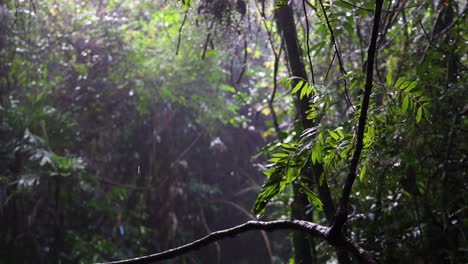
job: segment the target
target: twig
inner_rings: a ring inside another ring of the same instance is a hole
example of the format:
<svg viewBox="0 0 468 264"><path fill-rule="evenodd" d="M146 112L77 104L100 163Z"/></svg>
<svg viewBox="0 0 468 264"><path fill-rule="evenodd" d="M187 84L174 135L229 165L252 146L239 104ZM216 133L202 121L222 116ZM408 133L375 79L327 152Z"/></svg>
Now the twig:
<svg viewBox="0 0 468 264"><path fill-rule="evenodd" d="M202 134L203 133L199 133L197 137L180 153L176 159L172 162L170 167L172 167L184 157L182 156L185 156L198 141L201 138Z"/></svg>
<svg viewBox="0 0 468 264"><path fill-rule="evenodd" d="M272 30L268 28L265 18L264 13L260 9L257 3L255 1L255 5L257 10L261 15L261 19L265 28L268 38L269 43L271 47L272 52L274 56L274 61L273 84L273 89L272 93L268 102L268 106L272 115L273 126L278 137L279 138L281 131L275 109L273 105L276 94L277 88L277 79L279 63L283 46L283 41L282 39L280 47L277 53L272 36Z"/></svg>
<svg viewBox="0 0 468 264"><path fill-rule="evenodd" d="M311 76L312 84L315 85L314 71L312 62L310 54L309 35L309 24L307 11L306 6L306 0L304 0L302 1L303 5L303 10L305 18L306 26L306 42L307 54L310 68L311 72Z"/></svg>
<svg viewBox="0 0 468 264"><path fill-rule="evenodd" d="M211 33L213 29L214 21L216 20L212 20L210 25L208 34L207 35L203 50L202 54L201 59L204 60L206 53L209 41L210 41Z"/></svg>
<svg viewBox="0 0 468 264"><path fill-rule="evenodd" d="M281 46L279 51L277 54L274 50L272 45L272 47L275 59L274 63L273 86L273 90L269 101L268 102L268 106L272 115L273 123L275 131L277 134L278 138L280 137L281 129L280 130L278 119L273 105L276 93L277 87L277 78L279 63L279 59L281 55L282 46Z"/></svg>
<svg viewBox="0 0 468 264"><path fill-rule="evenodd" d="M327 70L324 80L325 81L327 80L329 73L331 69L336 56L336 52L334 52L333 55L332 59Z"/></svg>
<svg viewBox="0 0 468 264"><path fill-rule="evenodd" d="M343 75L341 76L346 75L347 72L346 72L339 50L335 37L334 32L332 28L327 14L324 6L322 0L319 0L320 5L326 21L327 26L329 30L331 38L331 40L333 44L336 55L338 59L339 64L340 72ZM348 85L345 77L343 79L345 91L345 98L346 102L354 109L352 110L356 110L353 105L353 104L350 99L348 92Z"/></svg>
<svg viewBox="0 0 468 264"><path fill-rule="evenodd" d="M181 41L182 34L182 30L186 21L188 12L188 8L185 12L183 20L178 31L178 38L176 51L176 55L178 55Z"/></svg>

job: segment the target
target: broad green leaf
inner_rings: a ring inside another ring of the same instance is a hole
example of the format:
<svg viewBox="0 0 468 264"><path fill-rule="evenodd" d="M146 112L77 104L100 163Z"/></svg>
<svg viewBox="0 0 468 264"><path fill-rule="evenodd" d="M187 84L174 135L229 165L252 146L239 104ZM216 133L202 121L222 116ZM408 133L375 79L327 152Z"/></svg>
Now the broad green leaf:
<svg viewBox="0 0 468 264"><path fill-rule="evenodd" d="M400 77L402 78L399 78L395 84L395 87L400 88L400 87L406 80L406 78L404 77Z"/></svg>
<svg viewBox="0 0 468 264"><path fill-rule="evenodd" d="M281 159L282 158L271 158L267 161L274 163L278 163Z"/></svg>
<svg viewBox="0 0 468 264"><path fill-rule="evenodd" d="M418 82L419 81L414 81L410 83L405 89L406 92L410 92L412 90L417 86Z"/></svg>
<svg viewBox="0 0 468 264"><path fill-rule="evenodd" d="M419 123L422 117L422 107L419 107L417 111L416 118L416 122Z"/></svg>
<svg viewBox="0 0 468 264"><path fill-rule="evenodd" d="M311 158L313 164L314 164L318 163L322 161L322 154L321 145L316 143L312 149Z"/></svg>
<svg viewBox="0 0 468 264"><path fill-rule="evenodd" d="M423 96L419 98L419 101L422 102L430 102L431 100L431 99L425 96Z"/></svg>
<svg viewBox="0 0 468 264"><path fill-rule="evenodd" d="M305 81L301 81L299 82L298 82L296 86L294 88L291 93L293 94L297 93L300 89L302 89L305 83Z"/></svg>
<svg viewBox="0 0 468 264"><path fill-rule="evenodd" d="M310 96L310 95L312 91L312 86L306 82L304 82L304 85L302 89L300 94L299 98L301 101L303 97L306 96L306 97Z"/></svg>
<svg viewBox="0 0 468 264"><path fill-rule="evenodd" d="M405 96L403 100L401 110L404 115L407 112L409 103L409 99L408 96Z"/></svg>
<svg viewBox="0 0 468 264"><path fill-rule="evenodd" d="M334 140L339 140L340 136L335 132L331 130L328 131L332 138L336 139Z"/></svg>
<svg viewBox="0 0 468 264"><path fill-rule="evenodd" d="M289 157L289 155L285 153L275 153L270 156L275 157L282 158Z"/></svg>
<svg viewBox="0 0 468 264"><path fill-rule="evenodd" d="M344 138L344 134L342 130L339 128L335 131L339 134L340 138Z"/></svg>
<svg viewBox="0 0 468 264"><path fill-rule="evenodd" d="M361 9L357 9L356 13L357 12L359 16L364 17L365 17L369 16L369 12L365 10Z"/></svg>
<svg viewBox="0 0 468 264"><path fill-rule="evenodd" d="M285 150L288 151L295 151L296 149L297 148L292 145L288 143L284 143L282 145L281 143L281 147Z"/></svg>
<svg viewBox="0 0 468 264"><path fill-rule="evenodd" d="M387 74L386 79L387 85L391 86L393 83L393 76L391 71L390 70Z"/></svg>
<svg viewBox="0 0 468 264"><path fill-rule="evenodd" d="M221 90L232 93L236 93L236 91L235 87L229 85L223 84L221 86L220 84L220 88L219 86L220 90Z"/></svg>

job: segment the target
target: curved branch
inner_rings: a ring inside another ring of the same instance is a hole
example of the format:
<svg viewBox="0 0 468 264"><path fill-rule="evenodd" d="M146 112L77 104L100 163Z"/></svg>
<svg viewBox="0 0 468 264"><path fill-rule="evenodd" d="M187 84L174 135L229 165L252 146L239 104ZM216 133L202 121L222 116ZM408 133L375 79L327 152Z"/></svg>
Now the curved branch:
<svg viewBox="0 0 468 264"><path fill-rule="evenodd" d="M225 200L219 200L220 203L223 203L231 206L238 210L243 214L249 218L253 220L256 220L255 216L250 212L238 204L235 203L231 201ZM271 245L268 237L265 231L262 230L261 233L262 238L265 244L266 250L267 250L270 261L270 263L273 263L273 255Z"/></svg>
<svg viewBox="0 0 468 264"><path fill-rule="evenodd" d="M230 237L234 237L242 233L254 230L259 230L270 231L287 229L301 231L309 234L313 236L325 238L329 228L324 226L301 220L279 220L275 221L266 222L258 221L250 221L240 225L227 229L214 232L202 238L195 241L176 248L171 249L163 252L131 259L109 262L104 262L110 264L135 264L150 263L158 261L165 260L184 254L191 251L199 249L214 242Z"/></svg>
<svg viewBox="0 0 468 264"><path fill-rule="evenodd" d="M333 238L330 234L331 228L310 222L301 220L278 220L269 222L257 221L249 221L243 224L227 229L214 232L202 238L182 246L158 253L140 257L118 261L104 262L108 264L136 264L151 263L168 259L183 255L191 251L197 250L217 241L227 238L232 238L242 233L255 230L271 231L280 230L292 230L304 232L312 236L321 238L334 247L345 249L351 253L362 263L374 264L377 263L369 252L365 250L354 241L339 234L339 238ZM340 244L335 242L340 240Z"/></svg>

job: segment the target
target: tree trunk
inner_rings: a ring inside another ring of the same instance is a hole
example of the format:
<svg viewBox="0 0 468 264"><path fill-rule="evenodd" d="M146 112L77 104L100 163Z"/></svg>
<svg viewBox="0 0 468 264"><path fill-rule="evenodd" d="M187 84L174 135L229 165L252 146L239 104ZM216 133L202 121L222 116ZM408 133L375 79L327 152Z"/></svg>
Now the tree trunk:
<svg viewBox="0 0 468 264"><path fill-rule="evenodd" d="M298 39L296 27L294 22L293 11L290 5L286 4L276 10L276 17L279 30L282 35L285 45L287 53L287 58L291 71L292 76L301 78L299 79L294 79L292 83L294 88L301 79L308 80L304 63L302 59L302 54ZM309 169L305 169L306 176L311 180L307 182L316 182L319 192L319 196L324 205L325 214L328 222L332 224L335 211L335 209L330 191L326 179L324 179L321 185L319 179L323 171L323 166L319 164L312 166L311 163ZM306 235L295 233L293 241L293 245L295 252L296 263L312 263L311 246L313 245L307 239ZM299 219L312 220L305 215L307 202L307 199L303 193L299 192L299 188L295 185L293 188L294 194L294 198L292 206L292 218ZM301 100L298 96L296 102L296 108L299 115L300 121L304 129L314 127L314 120L309 120L306 113L309 108L309 104L310 98L304 96ZM351 263L347 251L337 249L337 256L340 263ZM307 246L310 250L304 250Z"/></svg>

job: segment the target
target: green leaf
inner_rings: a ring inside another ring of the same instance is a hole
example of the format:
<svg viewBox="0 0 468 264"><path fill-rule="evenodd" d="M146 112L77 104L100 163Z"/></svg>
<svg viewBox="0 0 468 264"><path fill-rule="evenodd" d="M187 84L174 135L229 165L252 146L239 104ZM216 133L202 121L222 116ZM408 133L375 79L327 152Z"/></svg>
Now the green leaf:
<svg viewBox="0 0 468 264"><path fill-rule="evenodd" d="M289 1L287 0L279 0L275 6L275 9L281 8L283 6Z"/></svg>
<svg viewBox="0 0 468 264"><path fill-rule="evenodd" d="M429 120L430 118L430 114L427 108L423 108L423 112L426 119Z"/></svg>
<svg viewBox="0 0 468 264"><path fill-rule="evenodd" d="M361 170L359 176L359 180L362 182L364 179L365 173L366 175L367 165L364 165Z"/></svg>
<svg viewBox="0 0 468 264"><path fill-rule="evenodd" d="M342 130L339 128L335 131L339 134L340 138L344 138L344 134Z"/></svg>
<svg viewBox="0 0 468 264"><path fill-rule="evenodd" d="M301 101L304 96L305 96L309 97L312 91L312 86L308 83L304 81L304 85L303 85L299 98Z"/></svg>
<svg viewBox="0 0 468 264"><path fill-rule="evenodd" d="M354 31L354 29L351 23L346 22L346 23L343 24L343 26L348 33L348 34L353 35Z"/></svg>
<svg viewBox="0 0 468 264"><path fill-rule="evenodd" d="M414 81L410 83L405 89L406 92L409 92L417 86L418 82L419 81Z"/></svg>
<svg viewBox="0 0 468 264"><path fill-rule="evenodd" d="M284 143L282 145L281 143L281 147L285 150L288 151L295 151L296 149L297 148L292 145L288 143Z"/></svg>
<svg viewBox="0 0 468 264"><path fill-rule="evenodd" d="M183 6L188 8L189 7L191 6L191 0L181 0L181 2Z"/></svg>
<svg viewBox="0 0 468 264"><path fill-rule="evenodd" d="M87 64L76 63L74 63L72 64L76 72L81 75L84 76L88 75L88 69L86 65Z"/></svg>
<svg viewBox="0 0 468 264"><path fill-rule="evenodd" d="M289 157L289 155L285 153L275 153L270 156L274 157L283 158L287 157L285 158Z"/></svg>
<svg viewBox="0 0 468 264"><path fill-rule="evenodd" d="M421 107L419 108L418 108L416 116L416 122L419 123L422 117L422 107Z"/></svg>
<svg viewBox="0 0 468 264"><path fill-rule="evenodd" d="M264 173L269 175L269 177L265 183L262 187L262 189L258 195L253 207L252 211L255 215L264 214L266 206L273 197L280 193L282 188L284 190L284 183L281 189L282 180L281 170L276 167L274 167Z"/></svg>
<svg viewBox="0 0 468 264"><path fill-rule="evenodd" d="M220 88L220 90L232 93L236 93L236 91L235 87L229 85L223 84L221 84L219 88Z"/></svg>
<svg viewBox="0 0 468 264"><path fill-rule="evenodd" d="M406 80L406 78L404 77L400 77L402 78L399 78L395 84L395 87L399 88Z"/></svg>
<svg viewBox="0 0 468 264"><path fill-rule="evenodd" d="M313 164L314 164L318 163L322 161L322 154L321 145L316 143L312 149L311 158Z"/></svg>
<svg viewBox="0 0 468 264"><path fill-rule="evenodd" d="M369 16L369 12L365 10L361 9L357 9L356 13L357 12L359 16L364 17L365 17Z"/></svg>
<svg viewBox="0 0 468 264"><path fill-rule="evenodd" d="M387 85L391 86L393 83L393 76L391 71L390 70L387 74L386 79Z"/></svg>
<svg viewBox="0 0 468 264"><path fill-rule="evenodd" d="M409 103L409 99L406 95L403 100L401 110L404 115L407 112Z"/></svg>
<svg viewBox="0 0 468 264"><path fill-rule="evenodd" d="M297 84L292 91L291 94L295 94L296 93L304 86L305 82L306 81L301 81L297 83Z"/></svg>
<svg viewBox="0 0 468 264"><path fill-rule="evenodd" d="M316 194L310 190L306 183L305 183L301 181L300 184L302 188L305 192L307 196L307 198L310 204L314 205L317 209L322 210L323 206L323 205L322 201L318 198Z"/></svg>
<svg viewBox="0 0 468 264"><path fill-rule="evenodd" d="M339 140L340 136L335 132L331 130L328 131L332 138L336 139L334 140Z"/></svg>
<svg viewBox="0 0 468 264"><path fill-rule="evenodd" d="M347 9L352 9L353 7L352 5L345 3L347 2L341 1L335 1L337 2L333 2L333 5L341 7Z"/></svg>

